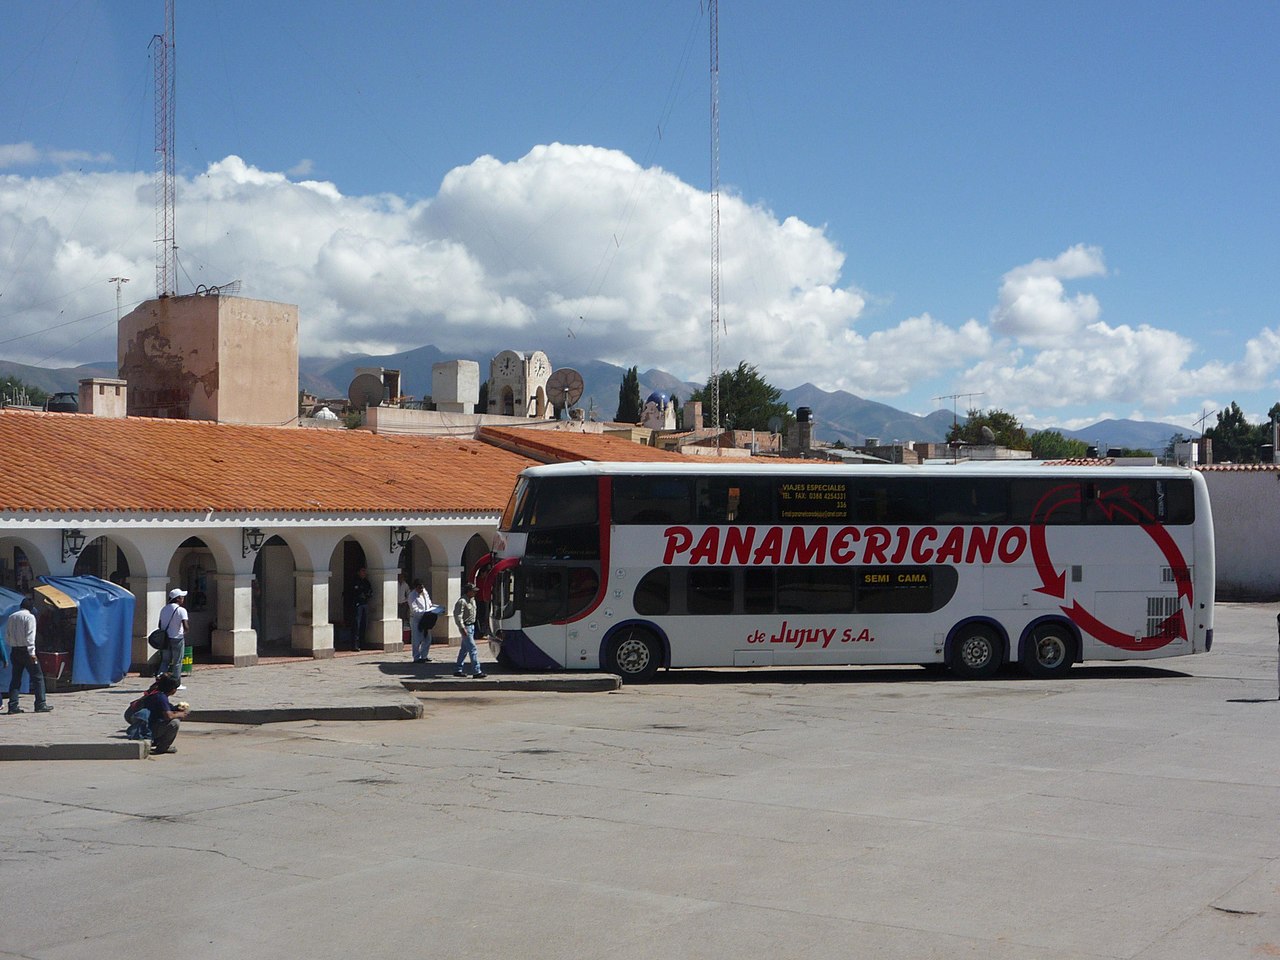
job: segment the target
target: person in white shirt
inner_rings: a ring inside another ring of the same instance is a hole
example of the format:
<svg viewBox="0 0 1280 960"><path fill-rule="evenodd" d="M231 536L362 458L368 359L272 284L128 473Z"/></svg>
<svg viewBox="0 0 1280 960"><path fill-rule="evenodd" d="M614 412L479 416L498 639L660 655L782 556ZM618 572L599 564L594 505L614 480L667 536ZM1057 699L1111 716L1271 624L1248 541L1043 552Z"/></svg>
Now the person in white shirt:
<svg viewBox="0 0 1280 960"><path fill-rule="evenodd" d="M168 673L180 683L176 690L185 690L186 686L182 682L182 672L189 616L185 606L186 591L176 587L168 592L169 603L162 608L159 619L159 627L165 630L168 643L161 653L157 674Z"/></svg>
<svg viewBox="0 0 1280 960"><path fill-rule="evenodd" d="M430 662L429 652L432 641L430 630L435 625L436 615L431 614L429 623L424 624L423 619L433 605L427 589L421 579L414 579L409 599L410 627L413 663Z"/></svg>
<svg viewBox="0 0 1280 960"><path fill-rule="evenodd" d="M16 714L25 712L19 705L19 695L23 671L27 673L35 703L34 710L38 713L52 712L52 708L46 702L46 693L44 677L36 655L36 637L37 623L34 613L34 602L29 598L24 598L21 602L19 609L9 616L5 624L5 638L9 651L12 670L8 698L8 714Z"/></svg>

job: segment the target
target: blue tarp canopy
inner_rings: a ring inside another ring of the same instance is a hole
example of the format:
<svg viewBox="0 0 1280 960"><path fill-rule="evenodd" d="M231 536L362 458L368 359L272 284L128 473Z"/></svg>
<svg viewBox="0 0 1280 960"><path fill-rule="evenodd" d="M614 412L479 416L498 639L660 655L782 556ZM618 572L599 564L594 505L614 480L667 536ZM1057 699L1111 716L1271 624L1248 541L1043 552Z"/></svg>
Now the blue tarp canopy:
<svg viewBox="0 0 1280 960"><path fill-rule="evenodd" d="M71 679L77 685L104 685L118 682L128 671L131 659L131 641L135 602L134 595L124 588L93 576L57 577L40 576L39 581L60 590L76 602L78 611Z"/></svg>
<svg viewBox="0 0 1280 960"><path fill-rule="evenodd" d="M7 641L5 637L5 624L9 616L19 608L23 595L4 588L0 588L0 695L4 694L8 689L11 676L10 660ZM30 682L24 674L22 687L24 693Z"/></svg>

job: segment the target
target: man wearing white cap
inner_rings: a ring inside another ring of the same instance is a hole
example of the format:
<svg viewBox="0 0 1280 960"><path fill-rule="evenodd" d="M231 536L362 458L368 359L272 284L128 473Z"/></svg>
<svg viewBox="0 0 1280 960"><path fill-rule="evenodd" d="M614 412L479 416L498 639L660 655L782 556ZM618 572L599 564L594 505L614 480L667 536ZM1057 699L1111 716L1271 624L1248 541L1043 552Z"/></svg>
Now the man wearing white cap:
<svg viewBox="0 0 1280 960"><path fill-rule="evenodd" d="M175 587L168 594L169 603L162 608L159 619L159 627L165 630L168 642L161 654L157 673L170 673L179 683L178 690L185 690L186 686L182 682L182 670L189 613L185 608L186 591Z"/></svg>

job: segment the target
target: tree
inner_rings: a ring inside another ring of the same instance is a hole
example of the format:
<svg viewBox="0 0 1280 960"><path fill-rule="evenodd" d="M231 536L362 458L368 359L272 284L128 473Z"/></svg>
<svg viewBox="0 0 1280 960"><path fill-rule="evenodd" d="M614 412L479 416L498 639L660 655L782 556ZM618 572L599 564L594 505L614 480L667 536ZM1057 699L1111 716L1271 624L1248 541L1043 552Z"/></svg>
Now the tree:
<svg viewBox="0 0 1280 960"><path fill-rule="evenodd" d="M1030 439L1030 449L1034 458L1055 460L1081 458L1087 456L1088 444L1078 439L1067 438L1058 430L1046 430L1035 433Z"/></svg>
<svg viewBox="0 0 1280 960"><path fill-rule="evenodd" d="M707 424L735 430L769 430L770 418L779 417L785 429L795 418L781 399L781 391L771 385L760 376L756 367L741 360L735 371L722 371L718 376L720 424ZM708 380L706 387L692 393L689 400L703 402L705 414L710 415L709 403L712 392L712 381Z"/></svg>
<svg viewBox="0 0 1280 960"><path fill-rule="evenodd" d="M1213 457L1216 462L1256 462L1258 458L1258 448L1262 442L1269 442L1261 439L1261 433L1266 429L1249 424L1237 403L1233 401L1228 407L1218 412L1216 425L1206 430L1205 435L1213 440Z"/></svg>
<svg viewBox="0 0 1280 960"><path fill-rule="evenodd" d="M984 436L982 428L987 426L993 435L995 444L1006 448L1027 450L1032 449L1031 441L1023 427L1012 414L998 409L985 412L980 410L970 409L965 422L954 424L947 437L947 443L963 443L977 445L990 445L992 440Z"/></svg>
<svg viewBox="0 0 1280 960"><path fill-rule="evenodd" d="M35 406L42 406L48 397L48 393L40 388L25 383L13 375L0 378L0 402L18 403L23 394L27 395L25 403Z"/></svg>
<svg viewBox="0 0 1280 960"><path fill-rule="evenodd" d="M642 414L642 405L638 375L638 368L634 366L625 372L620 385L617 411L614 418L615 422L632 424L640 422Z"/></svg>

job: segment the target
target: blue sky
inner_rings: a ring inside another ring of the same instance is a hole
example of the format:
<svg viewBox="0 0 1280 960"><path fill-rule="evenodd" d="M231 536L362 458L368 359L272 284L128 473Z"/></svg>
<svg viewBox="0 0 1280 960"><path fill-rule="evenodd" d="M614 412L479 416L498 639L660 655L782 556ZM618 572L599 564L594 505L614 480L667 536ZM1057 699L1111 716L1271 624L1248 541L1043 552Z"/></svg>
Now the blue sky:
<svg viewBox="0 0 1280 960"><path fill-rule="evenodd" d="M936 396L981 394L959 404L1005 408L1032 426L1080 426L1109 415L1190 424L1234 399L1256 420L1279 398L1277 185L1280 7L1273 3L921 3L728 0L719 8L723 368L753 362L775 385L842 389L918 413L952 405ZM710 262L708 15L698 0L508 3L176 2L179 292L240 278L243 295L300 304L303 353L390 352L430 343L463 354L543 348L559 366L591 357L704 381L709 370ZM114 355L114 275L129 276L125 307L154 294L152 35L163 31L163 0L12 0L0 6L0 358L61 367Z"/></svg>

